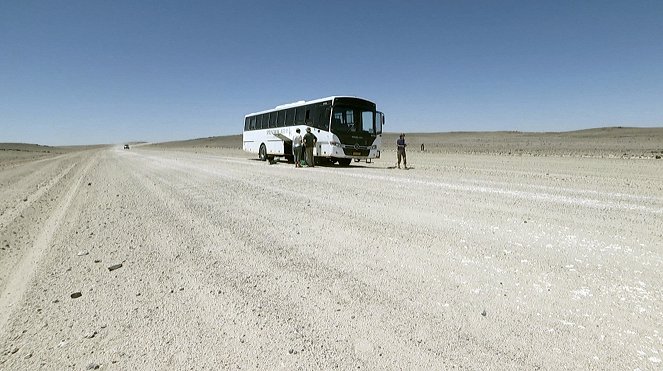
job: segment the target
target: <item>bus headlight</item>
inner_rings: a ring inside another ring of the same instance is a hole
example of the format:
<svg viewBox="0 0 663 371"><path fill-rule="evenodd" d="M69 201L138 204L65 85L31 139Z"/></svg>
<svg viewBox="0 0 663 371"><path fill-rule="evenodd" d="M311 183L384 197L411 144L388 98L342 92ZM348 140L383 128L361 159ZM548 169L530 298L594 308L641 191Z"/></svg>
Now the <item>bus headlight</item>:
<svg viewBox="0 0 663 371"><path fill-rule="evenodd" d="M333 141L330 141L330 145L338 147L341 147L341 143Z"/></svg>
<svg viewBox="0 0 663 371"><path fill-rule="evenodd" d="M376 150L377 149L377 145L373 145L372 144L371 149Z"/></svg>

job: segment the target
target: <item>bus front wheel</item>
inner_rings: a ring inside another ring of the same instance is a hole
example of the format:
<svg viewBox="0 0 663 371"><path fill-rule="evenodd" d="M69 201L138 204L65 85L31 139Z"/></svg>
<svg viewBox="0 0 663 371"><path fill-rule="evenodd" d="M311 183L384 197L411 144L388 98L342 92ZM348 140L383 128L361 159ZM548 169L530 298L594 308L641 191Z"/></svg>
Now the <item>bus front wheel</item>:
<svg viewBox="0 0 663 371"><path fill-rule="evenodd" d="M266 161L267 159L267 153L265 144L261 144L260 148L259 149L259 159L262 161Z"/></svg>
<svg viewBox="0 0 663 371"><path fill-rule="evenodd" d="M351 158L341 158L343 159L338 159L339 165L344 166L349 166L352 160Z"/></svg>

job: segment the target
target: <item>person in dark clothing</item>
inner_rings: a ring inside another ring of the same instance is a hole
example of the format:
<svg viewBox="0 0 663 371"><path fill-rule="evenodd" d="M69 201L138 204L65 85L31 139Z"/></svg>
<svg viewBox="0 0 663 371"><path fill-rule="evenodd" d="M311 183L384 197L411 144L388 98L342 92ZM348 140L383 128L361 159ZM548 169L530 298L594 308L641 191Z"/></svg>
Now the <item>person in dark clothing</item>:
<svg viewBox="0 0 663 371"><path fill-rule="evenodd" d="M311 132L311 128L310 127L306 129L306 133L303 138L305 149L305 158L306 164L310 167L314 167L314 159L313 150L317 141L317 137Z"/></svg>
<svg viewBox="0 0 663 371"><path fill-rule="evenodd" d="M405 138L405 134L402 133L397 141L397 150L398 168L400 169L401 160L403 160L405 170L406 168L407 170L406 150L405 146L406 148L407 145L404 138Z"/></svg>

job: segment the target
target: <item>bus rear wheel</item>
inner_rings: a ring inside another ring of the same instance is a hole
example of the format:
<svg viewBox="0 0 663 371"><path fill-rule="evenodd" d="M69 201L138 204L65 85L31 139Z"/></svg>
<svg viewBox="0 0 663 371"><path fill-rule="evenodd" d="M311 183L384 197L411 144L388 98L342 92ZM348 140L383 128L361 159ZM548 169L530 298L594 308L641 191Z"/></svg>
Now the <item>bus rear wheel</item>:
<svg viewBox="0 0 663 371"><path fill-rule="evenodd" d="M259 159L262 161L266 161L267 159L267 153L265 144L261 144L260 148L259 149Z"/></svg>

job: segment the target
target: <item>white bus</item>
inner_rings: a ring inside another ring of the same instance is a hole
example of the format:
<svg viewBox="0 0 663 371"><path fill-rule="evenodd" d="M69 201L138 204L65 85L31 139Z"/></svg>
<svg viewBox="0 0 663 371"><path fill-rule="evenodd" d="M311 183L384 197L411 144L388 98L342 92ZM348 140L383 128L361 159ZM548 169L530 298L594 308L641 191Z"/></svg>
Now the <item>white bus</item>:
<svg viewBox="0 0 663 371"><path fill-rule="evenodd" d="M302 137L306 132L306 128L310 126L312 133L318 138L314 153L317 161L325 161L332 164L337 162L341 165L348 166L352 160L370 162L372 158L380 158L382 130L384 123L384 115L376 110L376 104L365 99L348 96L335 96L309 101L301 101L276 107L272 109L245 115L243 137L243 149L248 152L258 154L260 160L272 159L276 157L285 157L289 162L293 160L292 141L295 131L299 127Z"/></svg>

